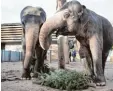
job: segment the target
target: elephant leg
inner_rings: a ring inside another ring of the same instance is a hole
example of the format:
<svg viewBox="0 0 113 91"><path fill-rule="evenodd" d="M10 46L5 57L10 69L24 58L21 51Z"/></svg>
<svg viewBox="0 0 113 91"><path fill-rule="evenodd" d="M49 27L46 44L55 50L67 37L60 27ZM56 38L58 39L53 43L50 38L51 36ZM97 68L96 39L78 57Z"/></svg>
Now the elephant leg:
<svg viewBox="0 0 113 91"><path fill-rule="evenodd" d="M47 50L43 50L42 57L43 64L42 65L42 71L48 73L49 71L49 67L48 69L47 65L44 64L44 60L48 59L47 58L47 54L46 56L47 52Z"/></svg>
<svg viewBox="0 0 113 91"><path fill-rule="evenodd" d="M102 63L103 73L105 69L105 65L109 52L109 51L103 51L102 56Z"/></svg>
<svg viewBox="0 0 113 91"><path fill-rule="evenodd" d="M32 63L31 65L31 61L33 61L34 61L34 57L33 59L32 56L29 56L33 54L30 54L28 56L26 52L26 54L27 56L26 57L28 58L25 58L24 64L23 68L24 67L23 69L22 78L31 79L30 72L31 74L32 69L34 69L34 63L32 62ZM26 60L30 60L27 67L25 67L26 63Z"/></svg>
<svg viewBox="0 0 113 91"><path fill-rule="evenodd" d="M92 58L90 54L91 54L89 50L89 49L84 46L81 46L79 50L80 58L83 60L84 64L85 67L88 74L93 78L94 72L93 67L93 63Z"/></svg>
<svg viewBox="0 0 113 91"><path fill-rule="evenodd" d="M30 72L34 73L34 69L37 58L36 60L36 52L34 52L31 60L30 61Z"/></svg>
<svg viewBox="0 0 113 91"><path fill-rule="evenodd" d="M38 44L36 47L36 53L37 59L35 63L34 72L33 78L34 77L38 77L38 74L36 73L43 71L42 68L43 70L44 65L44 61L46 54L47 51L42 49Z"/></svg>
<svg viewBox="0 0 113 91"><path fill-rule="evenodd" d="M86 62L85 60L86 64L86 65L87 70L88 68L89 74L93 80L95 78L93 66L93 61L90 56L86 56Z"/></svg>
<svg viewBox="0 0 113 91"><path fill-rule="evenodd" d="M98 35L95 35L91 37L89 41L89 44L92 56L94 68L94 72L95 76L94 82L95 82L97 86L104 86L106 83L104 74L102 66L102 43L101 38L100 40Z"/></svg>

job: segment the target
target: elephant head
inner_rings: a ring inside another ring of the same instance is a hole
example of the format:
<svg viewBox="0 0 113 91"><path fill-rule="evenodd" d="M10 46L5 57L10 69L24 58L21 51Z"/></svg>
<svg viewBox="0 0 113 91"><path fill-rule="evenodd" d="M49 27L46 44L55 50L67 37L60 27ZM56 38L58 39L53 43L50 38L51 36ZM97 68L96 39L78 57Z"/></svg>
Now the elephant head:
<svg viewBox="0 0 113 91"><path fill-rule="evenodd" d="M41 29L39 37L40 44L43 49L47 49L48 47L46 43L47 43L47 40L48 38L51 34L52 33L55 31L57 31L57 33L59 33L63 35L76 35L76 33L80 27L79 27L80 25L78 24L82 21L80 20L82 16L84 11L85 11L85 6L81 5L78 1L71 1L66 3L65 3L62 8L55 13L55 15L54 15L50 18L46 20L46 21L41 28Z"/></svg>

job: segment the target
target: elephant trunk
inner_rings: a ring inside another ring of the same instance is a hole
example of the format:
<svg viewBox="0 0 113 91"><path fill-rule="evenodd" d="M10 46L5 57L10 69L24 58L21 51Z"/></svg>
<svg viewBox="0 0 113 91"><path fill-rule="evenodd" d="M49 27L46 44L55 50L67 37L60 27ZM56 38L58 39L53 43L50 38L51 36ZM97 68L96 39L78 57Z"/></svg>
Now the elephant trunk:
<svg viewBox="0 0 113 91"><path fill-rule="evenodd" d="M55 31L57 30L54 30L62 26L64 22L63 17L61 16L63 16L62 12L59 12L55 14L55 15L48 19L46 21L41 28L39 36L39 40L41 47L45 50L47 50L49 47L48 42L50 34L54 32Z"/></svg>
<svg viewBox="0 0 113 91"><path fill-rule="evenodd" d="M27 24L25 27L25 36L26 48L24 62L24 69L29 69L30 60L35 56L32 54L35 54L35 46L38 40L39 32L39 28L38 24L36 25L37 24L33 25L35 24L29 24L31 25Z"/></svg>

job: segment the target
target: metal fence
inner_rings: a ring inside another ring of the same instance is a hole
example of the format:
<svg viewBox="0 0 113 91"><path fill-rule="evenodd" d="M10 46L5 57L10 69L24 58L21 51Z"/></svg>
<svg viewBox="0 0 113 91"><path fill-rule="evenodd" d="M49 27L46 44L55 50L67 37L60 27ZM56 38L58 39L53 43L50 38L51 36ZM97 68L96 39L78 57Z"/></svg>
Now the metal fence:
<svg viewBox="0 0 113 91"><path fill-rule="evenodd" d="M1 50L1 62L17 62L22 60L22 52L15 51L11 51Z"/></svg>

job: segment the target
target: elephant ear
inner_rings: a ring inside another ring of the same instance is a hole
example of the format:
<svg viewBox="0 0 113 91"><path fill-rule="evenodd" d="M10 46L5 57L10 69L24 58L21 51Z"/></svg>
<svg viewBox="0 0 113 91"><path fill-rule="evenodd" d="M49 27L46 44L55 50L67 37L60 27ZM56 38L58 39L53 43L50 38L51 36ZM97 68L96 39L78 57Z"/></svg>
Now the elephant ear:
<svg viewBox="0 0 113 91"><path fill-rule="evenodd" d="M83 10L87 8L86 7L85 5L82 5L82 9L78 14L78 15L80 18L83 14Z"/></svg>
<svg viewBox="0 0 113 91"><path fill-rule="evenodd" d="M86 6L84 5L82 5L83 9L86 9Z"/></svg>
<svg viewBox="0 0 113 91"><path fill-rule="evenodd" d="M66 9L63 15L63 20L66 20L70 15L68 8L67 11Z"/></svg>

